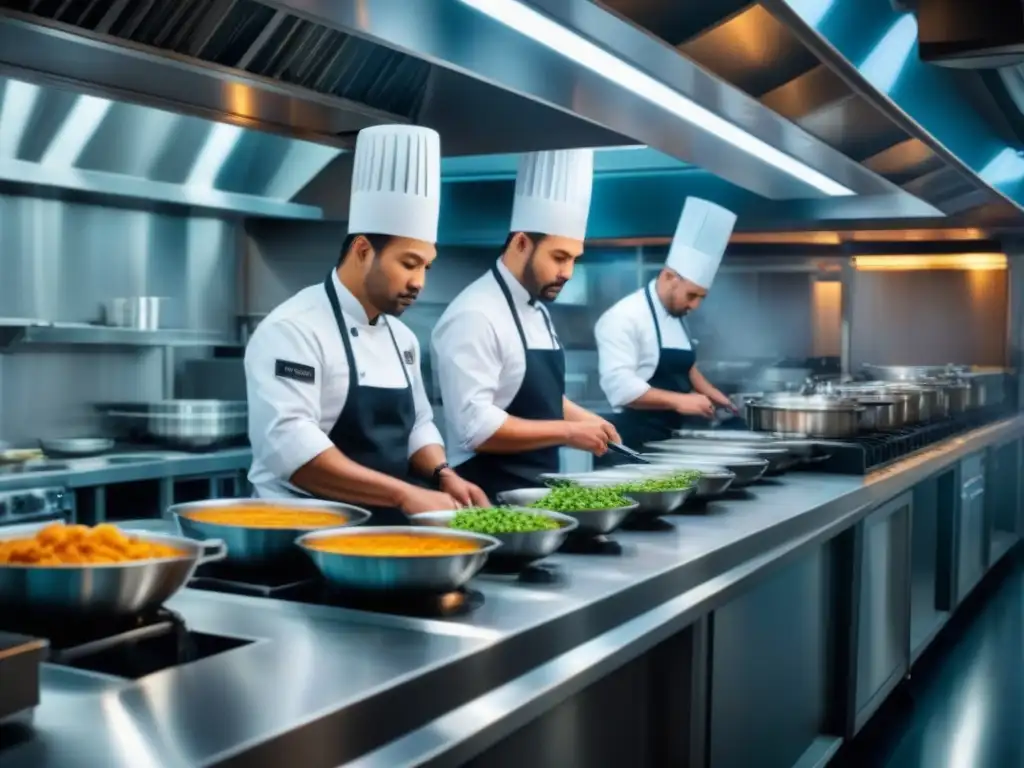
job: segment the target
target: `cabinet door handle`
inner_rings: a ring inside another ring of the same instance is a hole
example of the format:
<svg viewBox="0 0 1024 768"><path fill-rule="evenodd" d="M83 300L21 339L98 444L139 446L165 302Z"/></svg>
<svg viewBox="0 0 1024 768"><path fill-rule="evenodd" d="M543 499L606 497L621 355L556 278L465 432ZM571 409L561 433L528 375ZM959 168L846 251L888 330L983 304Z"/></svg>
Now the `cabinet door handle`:
<svg viewBox="0 0 1024 768"><path fill-rule="evenodd" d="M968 501L973 501L978 498L985 494L984 488L973 491L968 497Z"/></svg>

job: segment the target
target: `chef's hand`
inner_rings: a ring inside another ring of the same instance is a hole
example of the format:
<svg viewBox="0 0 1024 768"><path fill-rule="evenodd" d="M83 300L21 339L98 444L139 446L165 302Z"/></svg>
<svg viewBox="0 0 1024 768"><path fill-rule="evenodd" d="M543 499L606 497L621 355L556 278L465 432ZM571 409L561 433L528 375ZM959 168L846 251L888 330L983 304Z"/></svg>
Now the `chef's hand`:
<svg viewBox="0 0 1024 768"><path fill-rule="evenodd" d="M739 410L730 398L721 392L714 392L709 398L714 405L722 407L734 414L739 414Z"/></svg>
<svg viewBox="0 0 1024 768"><path fill-rule="evenodd" d="M423 512L442 511L457 509L461 506L450 494L421 488L410 484L400 502L400 509L409 516Z"/></svg>
<svg viewBox="0 0 1024 768"><path fill-rule="evenodd" d="M464 507L489 507L490 503L485 493L478 486L463 479L450 469L446 469L441 472L439 480L440 490L453 498Z"/></svg>
<svg viewBox="0 0 1024 768"><path fill-rule="evenodd" d="M607 442L621 444L622 442L621 438L614 425L610 422L604 419L597 419L602 426L602 427L607 438Z"/></svg>
<svg viewBox="0 0 1024 768"><path fill-rule="evenodd" d="M568 428L566 439L566 446L589 452L599 457L606 453L609 440L609 436L603 420L588 420L584 421L565 422Z"/></svg>
<svg viewBox="0 0 1024 768"><path fill-rule="evenodd" d="M707 396L693 393L695 394L681 394L679 397L676 411L683 415L691 415L704 417L710 419L714 418L715 406Z"/></svg>

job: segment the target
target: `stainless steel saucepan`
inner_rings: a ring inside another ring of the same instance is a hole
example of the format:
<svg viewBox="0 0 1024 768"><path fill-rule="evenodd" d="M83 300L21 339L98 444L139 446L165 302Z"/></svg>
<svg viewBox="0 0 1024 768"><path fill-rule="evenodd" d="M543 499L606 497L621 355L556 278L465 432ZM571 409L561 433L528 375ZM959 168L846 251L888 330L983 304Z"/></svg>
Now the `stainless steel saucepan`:
<svg viewBox="0 0 1024 768"><path fill-rule="evenodd" d="M754 430L779 433L795 433L821 438L846 438L858 433L864 407L854 400L823 395L774 394L747 403L747 421Z"/></svg>

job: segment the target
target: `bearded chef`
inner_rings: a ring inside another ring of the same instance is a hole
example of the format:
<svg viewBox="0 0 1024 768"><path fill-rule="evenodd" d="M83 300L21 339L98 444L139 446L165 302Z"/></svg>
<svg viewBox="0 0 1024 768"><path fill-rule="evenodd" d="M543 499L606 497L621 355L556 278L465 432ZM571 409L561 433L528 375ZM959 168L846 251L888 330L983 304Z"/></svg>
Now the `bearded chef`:
<svg viewBox="0 0 1024 768"><path fill-rule="evenodd" d="M324 281L303 290L276 308L259 324L246 349L245 364L249 410L249 434L254 456L249 478L259 498L322 498L355 503L371 510L375 524L404 524L406 514L488 503L480 489L460 478L449 466L422 380L418 339L397 317L414 302L425 283L425 272L435 260L440 190L440 141L437 132L420 127L387 125L363 129L356 140L348 230L337 267L330 269Z"/></svg>
<svg viewBox="0 0 1024 768"><path fill-rule="evenodd" d="M602 455L618 436L612 424L565 398L565 355L546 304L554 301L573 274L575 264L582 254L590 204L594 159L590 149L531 153L521 158L517 175L510 231L500 258L490 270L465 289L444 312L432 335L433 358L441 390L453 463L461 475L482 487L488 495L538 484L538 475L559 470L559 447L568 446Z"/></svg>
<svg viewBox="0 0 1024 768"><path fill-rule="evenodd" d="M601 388L616 411L613 421L627 445L638 448L649 442L668 438L689 421L712 419L716 406L734 409L727 396L710 384L695 364L695 349L684 319L688 313L698 308L711 287L737 218L733 213L713 203L690 197L685 203L663 270L648 285L616 303L602 315L595 327Z"/></svg>

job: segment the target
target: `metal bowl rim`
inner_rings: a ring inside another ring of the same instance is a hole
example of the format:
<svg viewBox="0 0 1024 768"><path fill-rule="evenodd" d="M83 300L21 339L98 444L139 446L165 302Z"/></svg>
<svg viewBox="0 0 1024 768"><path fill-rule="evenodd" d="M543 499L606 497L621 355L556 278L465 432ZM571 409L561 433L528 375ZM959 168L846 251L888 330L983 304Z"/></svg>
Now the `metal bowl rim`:
<svg viewBox="0 0 1024 768"><path fill-rule="evenodd" d="M582 514L605 513L628 511L635 511L641 504L631 497L625 494L622 496L634 502L630 505L619 507L602 508L579 510L575 510L571 512L561 512L560 514L571 515ZM544 488L523 488L519 489L512 489L498 494L499 497L505 494L517 493L524 491L550 491L550 489ZM526 507L529 509L542 509L544 508ZM556 510L544 510L553 512Z"/></svg>
<svg viewBox="0 0 1024 768"><path fill-rule="evenodd" d="M422 560L441 559L488 554L504 544L493 536L446 528L442 529L443 533L438 534L436 528L425 530L426 526L409 525L404 526L349 527L314 531L304 534L295 540L295 544L308 552L340 557L388 559L395 560ZM399 533L425 536L430 535L439 535L467 539L484 545L471 552L423 555L390 555L343 553L325 551L308 545L309 541L330 536L351 536L389 534Z"/></svg>
<svg viewBox="0 0 1024 768"><path fill-rule="evenodd" d="M348 515L345 520L340 520L338 525L317 526L259 527L261 526L234 525L229 523L204 521L191 518L188 513L208 509L216 509L234 506L242 506L238 500L211 500L207 502L189 502L170 506L167 511L179 519L184 518L188 522L213 528L221 528L233 531L244 530L271 532L279 531L286 532L313 532L330 529L332 530L361 525L372 517L372 513L354 505L345 505L339 502L322 502L322 504L335 504L345 507L344 511L323 508L313 504L308 505L311 509L335 515L340 518L344 515ZM237 502L234 504L212 504L213 501ZM276 506L272 504L260 504L256 506ZM352 511L355 515L350 515Z"/></svg>

